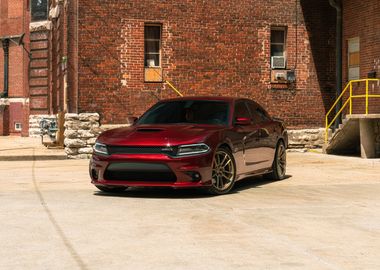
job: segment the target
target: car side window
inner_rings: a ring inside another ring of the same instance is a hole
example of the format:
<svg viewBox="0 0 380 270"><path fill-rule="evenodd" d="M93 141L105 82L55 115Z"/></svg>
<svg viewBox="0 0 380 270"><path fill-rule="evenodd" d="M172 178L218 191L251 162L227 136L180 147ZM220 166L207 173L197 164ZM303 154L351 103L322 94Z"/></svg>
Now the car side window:
<svg viewBox="0 0 380 270"><path fill-rule="evenodd" d="M237 101L235 105L235 109L234 118L251 118L251 116L245 102L243 101Z"/></svg>
<svg viewBox="0 0 380 270"><path fill-rule="evenodd" d="M252 122L256 124L268 121L270 120L269 115L265 112L266 111L256 104L252 102L248 102L248 106L250 110L252 117Z"/></svg>
<svg viewBox="0 0 380 270"><path fill-rule="evenodd" d="M270 119L270 118L267 112L263 109L259 107L256 110L256 112L260 117L263 121L269 121Z"/></svg>

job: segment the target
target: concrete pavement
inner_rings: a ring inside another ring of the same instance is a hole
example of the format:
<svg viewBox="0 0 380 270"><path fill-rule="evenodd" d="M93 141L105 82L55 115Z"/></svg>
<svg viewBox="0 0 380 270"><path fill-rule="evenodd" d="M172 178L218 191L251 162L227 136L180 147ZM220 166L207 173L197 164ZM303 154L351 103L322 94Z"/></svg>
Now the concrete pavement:
<svg viewBox="0 0 380 270"><path fill-rule="evenodd" d="M278 182L266 182L258 177L239 182L231 195L211 197L198 190L146 189L129 190L119 195L109 195L99 192L89 184L87 160L20 161L0 162L0 269L186 269L309 269L380 270L380 160L363 160L358 158L340 157L311 153L289 153L288 178Z"/></svg>
<svg viewBox="0 0 380 270"><path fill-rule="evenodd" d="M63 149L49 149L44 146L41 142L41 138L37 138L14 136L0 136L0 161L17 161L28 160L30 161L34 159L37 160L58 160L67 159L67 155L65 153Z"/></svg>

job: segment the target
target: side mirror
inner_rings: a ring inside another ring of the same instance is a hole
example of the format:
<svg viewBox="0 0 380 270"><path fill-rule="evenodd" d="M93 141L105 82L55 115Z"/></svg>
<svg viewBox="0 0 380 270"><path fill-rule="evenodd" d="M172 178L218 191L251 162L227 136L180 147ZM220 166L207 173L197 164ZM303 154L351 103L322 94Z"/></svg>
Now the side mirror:
<svg viewBox="0 0 380 270"><path fill-rule="evenodd" d="M251 120L250 118L242 117L237 117L235 120L235 125L237 125L244 126L249 125L251 124Z"/></svg>
<svg viewBox="0 0 380 270"><path fill-rule="evenodd" d="M128 117L127 121L128 119L128 124L134 125L137 121L139 119L136 117Z"/></svg>

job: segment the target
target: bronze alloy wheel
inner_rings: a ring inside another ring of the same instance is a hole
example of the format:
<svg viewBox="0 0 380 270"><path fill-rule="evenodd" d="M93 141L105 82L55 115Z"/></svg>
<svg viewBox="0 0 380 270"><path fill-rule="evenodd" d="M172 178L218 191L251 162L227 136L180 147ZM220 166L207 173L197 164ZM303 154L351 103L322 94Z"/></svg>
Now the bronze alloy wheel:
<svg viewBox="0 0 380 270"><path fill-rule="evenodd" d="M285 178L286 174L286 148L283 142L281 140L277 145L277 146L274 159L272 166L272 172L269 173L264 175L264 178L272 180L282 180Z"/></svg>
<svg viewBox="0 0 380 270"><path fill-rule="evenodd" d="M276 159L277 170L278 178L279 180L284 179L286 172L286 149L283 143L280 143L277 148Z"/></svg>
<svg viewBox="0 0 380 270"><path fill-rule="evenodd" d="M212 174L212 185L209 190L212 194L216 194L218 195L228 193L232 188L234 184L236 176L236 172L235 163L233 156L229 150L224 148L220 148L216 151L213 163Z"/></svg>

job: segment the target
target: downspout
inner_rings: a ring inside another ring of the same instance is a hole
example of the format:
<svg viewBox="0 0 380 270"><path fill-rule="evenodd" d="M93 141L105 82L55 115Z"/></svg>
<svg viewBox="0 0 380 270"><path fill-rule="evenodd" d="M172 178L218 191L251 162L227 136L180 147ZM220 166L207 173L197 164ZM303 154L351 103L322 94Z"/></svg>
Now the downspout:
<svg viewBox="0 0 380 270"><path fill-rule="evenodd" d="M9 80L9 50L10 42L9 38L6 38L2 40L2 45L4 52L4 87L3 92L0 97L8 98Z"/></svg>
<svg viewBox="0 0 380 270"><path fill-rule="evenodd" d="M342 4L338 1L340 0L329 0L330 5L334 8L336 9L336 97L340 96L342 89L341 91L342 83ZM336 110L336 114L339 112L342 106L342 100L341 100L337 103ZM341 122L341 114L337 119L335 123L335 129L339 128L338 127Z"/></svg>

